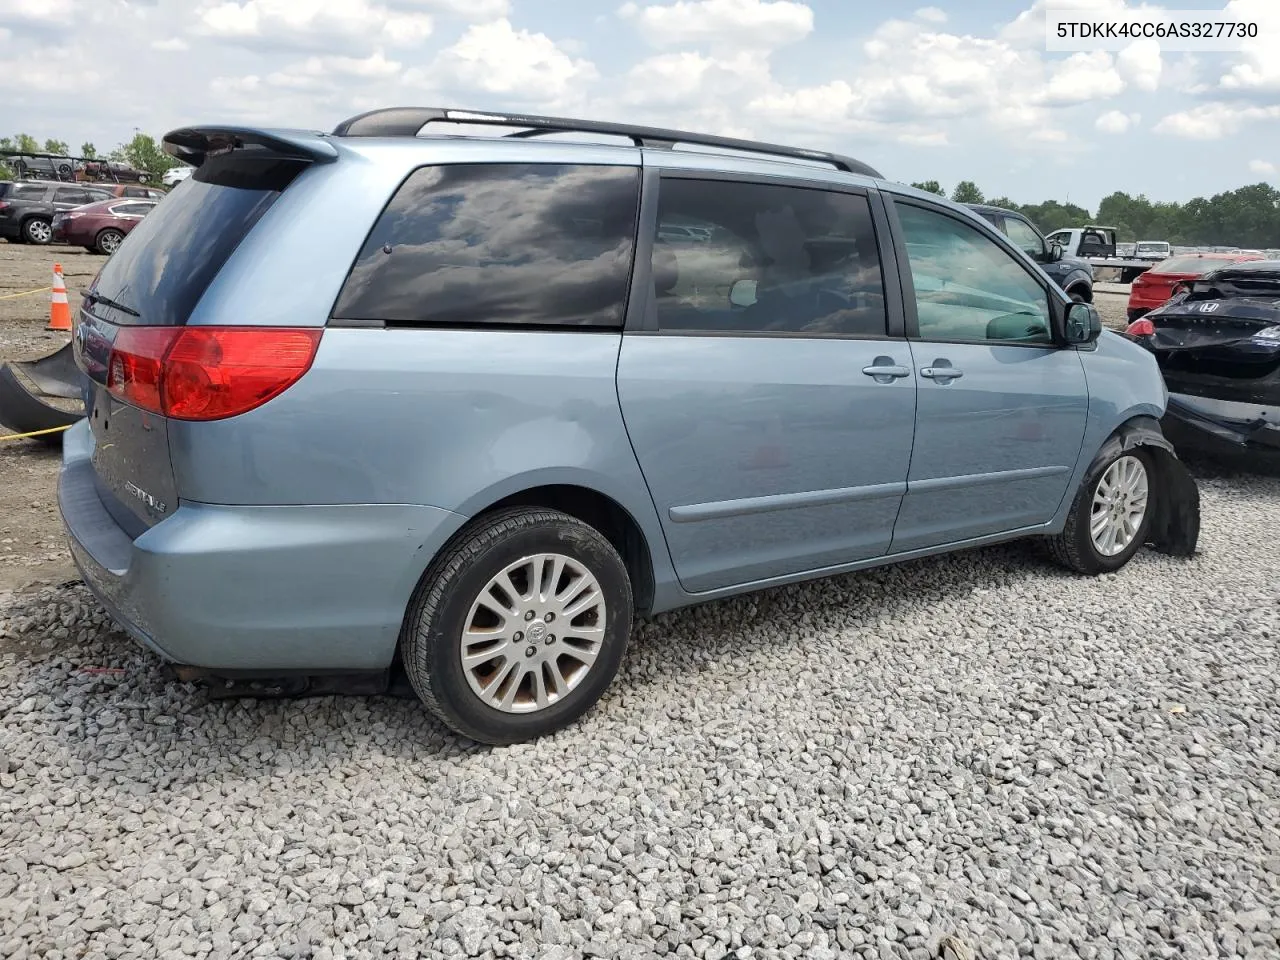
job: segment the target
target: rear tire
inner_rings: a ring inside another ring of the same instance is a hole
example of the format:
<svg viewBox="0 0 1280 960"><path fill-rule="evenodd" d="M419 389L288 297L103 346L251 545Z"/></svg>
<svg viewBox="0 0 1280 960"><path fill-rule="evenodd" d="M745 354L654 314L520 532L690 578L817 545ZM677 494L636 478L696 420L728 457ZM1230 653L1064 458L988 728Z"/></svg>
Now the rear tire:
<svg viewBox="0 0 1280 960"><path fill-rule="evenodd" d="M416 589L402 630L401 655L410 683L428 708L453 730L478 742L497 745L533 740L574 723L594 705L617 673L630 635L633 616L632 589L624 562L609 541L592 527L562 512L539 508L512 508L479 518L433 561Z"/></svg>
<svg viewBox="0 0 1280 960"><path fill-rule="evenodd" d="M22 234L25 242L40 245L48 245L52 239L51 221L40 217L32 217L22 224Z"/></svg>
<svg viewBox="0 0 1280 960"><path fill-rule="evenodd" d="M124 234L117 230L109 228L103 230L96 236L94 249L99 253L108 256L115 252L124 238Z"/></svg>
<svg viewBox="0 0 1280 960"><path fill-rule="evenodd" d="M1137 448L1121 453L1093 467L1087 475L1073 503L1063 532L1049 540L1050 552L1060 564L1078 573L1092 576L1116 571L1128 563L1146 541L1154 508L1153 461L1145 451ZM1108 535L1122 531L1121 538L1109 542ZM1140 516L1136 512L1138 502L1142 505Z"/></svg>

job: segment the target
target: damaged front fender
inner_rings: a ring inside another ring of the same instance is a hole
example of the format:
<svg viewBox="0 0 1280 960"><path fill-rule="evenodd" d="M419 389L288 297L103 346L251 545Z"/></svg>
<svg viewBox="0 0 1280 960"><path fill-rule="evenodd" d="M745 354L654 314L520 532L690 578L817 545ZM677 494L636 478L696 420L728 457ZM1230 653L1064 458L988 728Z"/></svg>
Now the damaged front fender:
<svg viewBox="0 0 1280 960"><path fill-rule="evenodd" d="M1148 417L1137 417L1121 426L1101 447L1086 476L1094 476L1107 464L1127 451L1140 447L1152 457L1154 474L1151 478L1151 491L1154 510L1146 541L1155 551L1176 556L1191 556L1196 553L1201 522L1199 489L1195 480L1176 454L1173 446L1161 431L1158 421Z"/></svg>

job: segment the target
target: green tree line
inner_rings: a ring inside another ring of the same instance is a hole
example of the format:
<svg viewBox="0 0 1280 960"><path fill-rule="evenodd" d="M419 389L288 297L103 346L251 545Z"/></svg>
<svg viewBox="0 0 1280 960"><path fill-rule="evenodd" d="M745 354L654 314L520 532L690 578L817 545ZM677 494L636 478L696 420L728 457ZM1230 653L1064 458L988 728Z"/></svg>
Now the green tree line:
<svg viewBox="0 0 1280 960"><path fill-rule="evenodd" d="M1020 212L1047 234L1057 229L1095 223L1116 228L1118 242L1134 242L1140 240L1165 240L1173 244L1197 246L1236 246L1246 248L1280 248L1280 190L1264 182L1248 185L1207 198L1197 197L1184 203L1150 200L1144 195L1133 196L1124 192L1114 192L1102 200L1095 215L1087 209L1074 204L1050 200L1037 204L1018 204L1006 197L986 198L975 182L967 180L957 183L949 198L959 203L986 203ZM948 194L937 180L911 183L916 188L944 196Z"/></svg>
<svg viewBox="0 0 1280 960"><path fill-rule="evenodd" d="M140 131L128 142L122 143L103 157L92 142L82 143L77 155L90 160L103 159L126 164L139 171L147 173L150 180L158 183L166 171L181 164L177 160L165 153L156 139ZM14 136L0 137L0 150L10 150L30 153L69 154L70 150L67 142L49 138L42 143L25 132ZM0 156L0 179L12 179L14 175L11 158Z"/></svg>

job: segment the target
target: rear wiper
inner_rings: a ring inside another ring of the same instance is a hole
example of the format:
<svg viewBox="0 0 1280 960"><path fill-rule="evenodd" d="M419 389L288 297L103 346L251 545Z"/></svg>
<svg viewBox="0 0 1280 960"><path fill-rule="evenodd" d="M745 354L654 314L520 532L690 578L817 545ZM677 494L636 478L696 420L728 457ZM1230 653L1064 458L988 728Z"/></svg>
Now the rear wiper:
<svg viewBox="0 0 1280 960"><path fill-rule="evenodd" d="M140 318L141 314L137 311L119 302L95 292L90 292L85 295L85 298L90 304L99 302L132 316Z"/></svg>

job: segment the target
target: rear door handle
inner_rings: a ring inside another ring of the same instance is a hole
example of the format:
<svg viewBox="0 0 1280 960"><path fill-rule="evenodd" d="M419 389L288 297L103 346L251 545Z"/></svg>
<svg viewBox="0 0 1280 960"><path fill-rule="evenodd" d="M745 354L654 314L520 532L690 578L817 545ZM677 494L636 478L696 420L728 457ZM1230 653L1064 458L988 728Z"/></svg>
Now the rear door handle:
<svg viewBox="0 0 1280 960"><path fill-rule="evenodd" d="M953 379L957 379L963 376L963 372L957 368L946 366L931 366L920 369L920 376L927 378L937 380L941 382L948 382Z"/></svg>
<svg viewBox="0 0 1280 960"><path fill-rule="evenodd" d="M872 377L879 383L892 383L894 380L909 376L911 371L907 367L895 364L891 357L881 356L876 358L873 364L862 368L862 372L866 375Z"/></svg>

